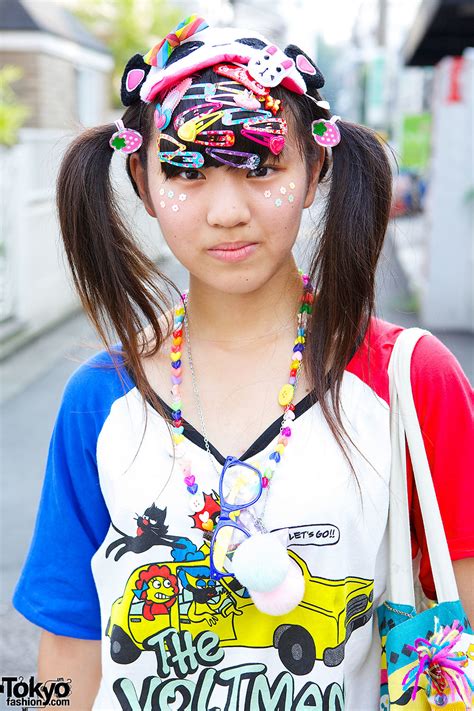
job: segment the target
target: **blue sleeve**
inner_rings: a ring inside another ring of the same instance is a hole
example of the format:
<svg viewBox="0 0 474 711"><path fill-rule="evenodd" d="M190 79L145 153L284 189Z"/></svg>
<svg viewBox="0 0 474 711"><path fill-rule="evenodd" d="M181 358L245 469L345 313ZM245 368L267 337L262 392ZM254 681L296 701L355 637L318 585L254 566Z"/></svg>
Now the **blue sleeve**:
<svg viewBox="0 0 474 711"><path fill-rule="evenodd" d="M55 634L84 639L97 640L101 638L100 606L91 568L91 559L105 538L110 524L110 517L101 491L96 460L96 447L98 435L109 412L114 396L110 388L105 387L112 377L111 372L89 367L89 360L73 373L66 385L50 442L41 497L30 549L13 595L13 606L31 622Z"/></svg>

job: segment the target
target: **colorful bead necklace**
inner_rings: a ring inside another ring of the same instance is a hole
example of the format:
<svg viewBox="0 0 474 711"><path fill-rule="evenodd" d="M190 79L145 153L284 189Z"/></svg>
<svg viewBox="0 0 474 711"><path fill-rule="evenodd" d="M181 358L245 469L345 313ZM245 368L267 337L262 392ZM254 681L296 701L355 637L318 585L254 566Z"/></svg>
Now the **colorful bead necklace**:
<svg viewBox="0 0 474 711"><path fill-rule="evenodd" d="M291 423L295 418L293 401L305 347L307 320L312 311L312 305L314 297L312 287L308 276L298 269L304 287L297 316L298 323L297 332L292 351L289 379L279 390L278 402L284 409L279 436L276 447L270 454L262 475L262 487L268 490L275 471L292 434ZM199 492L199 487L191 470L191 461L185 457L185 441L182 417L182 404L179 387L182 381L182 365L183 321L187 330L186 308L188 291L182 293L183 304L176 307L172 342L170 355L172 371L171 370L172 417L173 421L172 436L175 447L175 456L179 460L184 482L190 495L189 506L193 513L200 513L204 507L203 492ZM202 521L202 529L211 532L214 527L213 521L209 518ZM212 458L207 437L205 437L206 448L217 472L220 473ZM191 357L190 364L194 376ZM254 519L262 524L261 519Z"/></svg>

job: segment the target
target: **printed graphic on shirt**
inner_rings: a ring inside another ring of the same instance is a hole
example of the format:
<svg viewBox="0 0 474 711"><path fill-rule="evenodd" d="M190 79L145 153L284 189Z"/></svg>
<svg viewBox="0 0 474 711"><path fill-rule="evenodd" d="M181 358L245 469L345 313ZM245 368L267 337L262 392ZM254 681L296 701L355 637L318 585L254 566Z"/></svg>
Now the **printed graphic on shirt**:
<svg viewBox="0 0 474 711"><path fill-rule="evenodd" d="M156 652L156 642L170 628L196 636L210 628L217 633L221 647L276 648L282 664L293 674L302 675L309 673L318 659L331 668L343 662L345 646L353 631L366 624L372 616L373 581L355 577L333 580L312 576L304 560L292 551L288 552L302 570L306 582L304 599L292 612L280 618L262 615L255 607L246 589L235 579L225 578L218 582L210 579L209 546L206 540L198 551L192 542L180 539L177 560L144 565L134 571L127 581L123 595L113 603L105 634L111 639L110 653L113 660L121 664L133 663L143 652ZM181 560L183 549L188 551L185 561Z"/></svg>
<svg viewBox="0 0 474 711"><path fill-rule="evenodd" d="M121 531L112 523L112 526L122 537L114 541L109 545L105 554L107 558L116 547L117 549L114 560L118 561L126 552L142 553L157 545L165 545L172 547L176 545L179 537L167 535L168 527L165 523L167 509L158 509L154 503L141 515L137 514L137 531L136 536L131 536Z"/></svg>

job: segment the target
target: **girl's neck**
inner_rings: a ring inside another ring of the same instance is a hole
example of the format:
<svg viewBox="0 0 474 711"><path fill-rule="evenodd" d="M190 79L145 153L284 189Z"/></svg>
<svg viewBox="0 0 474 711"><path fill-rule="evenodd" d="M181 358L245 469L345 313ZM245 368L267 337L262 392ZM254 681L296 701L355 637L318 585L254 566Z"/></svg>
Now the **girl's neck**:
<svg viewBox="0 0 474 711"><path fill-rule="evenodd" d="M258 348L259 345L265 345L266 340L274 340L277 334L285 335L287 331L296 331L296 317L303 287L301 277L293 259L259 289L245 293L229 293L203 283L191 274L188 298L188 315L191 338L195 342L224 351L233 351Z"/></svg>

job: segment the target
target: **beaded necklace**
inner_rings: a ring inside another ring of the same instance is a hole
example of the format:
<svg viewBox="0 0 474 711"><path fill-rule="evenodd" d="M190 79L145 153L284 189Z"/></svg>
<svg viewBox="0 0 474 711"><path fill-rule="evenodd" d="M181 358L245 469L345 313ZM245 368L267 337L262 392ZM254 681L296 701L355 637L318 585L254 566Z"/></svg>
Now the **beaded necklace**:
<svg viewBox="0 0 474 711"><path fill-rule="evenodd" d="M307 321L312 311L313 295L312 287L308 276L298 269L304 287L297 315L298 324L296 337L293 345L288 382L281 387L278 397L278 402L284 409L278 440L274 450L270 454L262 475L262 487L266 489L265 506L272 478L292 434L291 423L295 418L293 401L301 366L306 337ZM172 436L175 447L175 456L180 462L181 473L189 495L189 508L194 513L200 513L204 507L203 493L199 489L196 478L191 469L191 461L185 455L185 441L182 417L182 404L179 387L182 381L182 363L183 321L186 329L187 344L189 337L186 309L188 290L182 293L182 304L175 308L174 330L170 354L171 363L172 425ZM213 532L214 522L209 518L201 523L205 531ZM207 437L205 436L206 448L216 471L220 473L211 454ZM262 520L265 507L259 519L253 518L259 529L265 531ZM188 345L188 352L194 387L195 380L191 354ZM199 412L204 433L205 429L202 413L198 400Z"/></svg>

